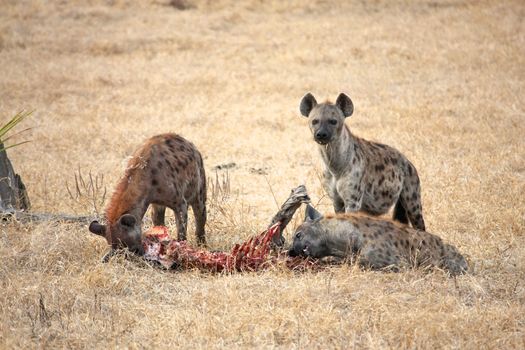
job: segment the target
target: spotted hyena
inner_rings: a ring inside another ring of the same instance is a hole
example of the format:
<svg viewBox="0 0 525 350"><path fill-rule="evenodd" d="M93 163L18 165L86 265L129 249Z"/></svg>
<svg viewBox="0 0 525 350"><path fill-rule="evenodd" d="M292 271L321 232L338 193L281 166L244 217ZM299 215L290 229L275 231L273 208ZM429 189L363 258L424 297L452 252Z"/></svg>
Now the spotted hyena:
<svg viewBox="0 0 525 350"><path fill-rule="evenodd" d="M292 256L301 256L317 258L332 257L342 259L357 260L360 265L373 269L389 269L396 271L403 267L434 266L446 270L452 275L464 274L468 269L467 262L455 247L442 241L440 237L433 234L391 221L354 213L337 214L324 217L308 204L304 222L296 230L292 247L288 254Z"/></svg>
<svg viewBox="0 0 525 350"><path fill-rule="evenodd" d="M188 205L192 207L195 219L197 240L199 244L205 244L206 200L206 179L201 154L193 144L176 134L162 134L150 138L137 150L129 161L127 167L114 192L105 213L106 225L93 221L88 228L91 232L105 237L111 247L111 254L116 248L125 247L139 254L143 254L141 225L142 219L149 205L152 204L152 220L154 225L164 225L166 207L172 208L176 217L178 240L186 240Z"/></svg>
<svg viewBox="0 0 525 350"><path fill-rule="evenodd" d="M386 145L365 140L353 135L345 123L345 118L353 114L353 104L349 97L342 92L338 97L335 104L328 102L318 104L313 95L308 92L300 103L300 111L303 116L308 117L310 128L317 143L325 166L324 177L324 187L334 203L335 213L363 211L372 215L380 215L385 213L395 204L394 219L406 224L410 220L412 226L421 230L425 230L425 226L422 211L420 188L420 181L415 167L405 156L395 149Z"/></svg>

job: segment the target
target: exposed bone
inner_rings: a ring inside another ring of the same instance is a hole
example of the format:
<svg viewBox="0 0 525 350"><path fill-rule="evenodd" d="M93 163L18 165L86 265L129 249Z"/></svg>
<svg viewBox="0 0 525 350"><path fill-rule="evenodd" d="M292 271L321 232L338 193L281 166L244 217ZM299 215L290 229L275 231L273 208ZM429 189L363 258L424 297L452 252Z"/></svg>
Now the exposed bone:
<svg viewBox="0 0 525 350"><path fill-rule="evenodd" d="M275 236L272 241L275 245L280 246L284 245L285 240L283 236L282 237L282 232L291 220L296 210L304 203L310 203L310 198L307 193L306 187L304 185L300 185L292 190L290 195L288 199L282 204L281 208L278 212L272 219L268 228L269 228L279 221L281 224L281 230L279 235Z"/></svg>

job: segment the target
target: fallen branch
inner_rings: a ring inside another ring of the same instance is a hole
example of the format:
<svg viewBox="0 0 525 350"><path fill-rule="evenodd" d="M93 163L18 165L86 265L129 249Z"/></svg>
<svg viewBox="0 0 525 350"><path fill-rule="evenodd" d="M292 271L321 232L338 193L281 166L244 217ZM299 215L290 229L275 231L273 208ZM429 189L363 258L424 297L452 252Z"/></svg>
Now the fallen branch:
<svg viewBox="0 0 525 350"><path fill-rule="evenodd" d="M26 212L20 211L14 211L7 213L0 213L0 220L5 221L9 221L14 220L20 222L24 224L29 223L37 223L50 221L57 222L84 223L89 224L95 217L85 216L78 216L66 214L37 213Z"/></svg>

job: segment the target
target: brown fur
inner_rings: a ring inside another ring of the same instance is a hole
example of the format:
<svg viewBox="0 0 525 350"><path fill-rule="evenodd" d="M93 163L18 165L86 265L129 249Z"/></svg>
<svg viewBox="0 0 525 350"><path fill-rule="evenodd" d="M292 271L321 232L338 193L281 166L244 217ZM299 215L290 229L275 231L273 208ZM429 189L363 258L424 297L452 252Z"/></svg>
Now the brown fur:
<svg viewBox="0 0 525 350"><path fill-rule="evenodd" d="M135 154L128 162L127 167L123 176L119 181L112 195L109 203L106 208L105 215L106 220L110 223L115 223L121 215L127 211L130 206L130 203L134 203L142 193L140 186L130 186L129 179L133 177L141 177L143 173L135 171L140 167L140 160L143 159L140 155ZM147 145L145 145L137 151L143 151Z"/></svg>
<svg viewBox="0 0 525 350"><path fill-rule="evenodd" d="M105 236L112 248L123 246L141 251L141 221L149 205L152 205L152 218L154 225L164 225L165 208L169 207L174 211L177 223L178 240L186 240L187 213L188 205L192 207L195 218L197 239L200 244L205 244L205 236L204 227L206 220L206 178L201 155L192 143L175 134L161 134L148 139L133 155L128 164L123 176L119 181L106 209L107 226L93 222L90 226L90 232Z"/></svg>

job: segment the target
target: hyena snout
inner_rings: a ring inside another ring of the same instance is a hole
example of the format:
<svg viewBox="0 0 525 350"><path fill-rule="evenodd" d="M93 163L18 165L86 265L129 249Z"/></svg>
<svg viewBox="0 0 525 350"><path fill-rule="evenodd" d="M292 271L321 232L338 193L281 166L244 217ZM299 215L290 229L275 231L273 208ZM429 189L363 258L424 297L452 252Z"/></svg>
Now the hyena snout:
<svg viewBox="0 0 525 350"><path fill-rule="evenodd" d="M290 248L288 252L288 256L293 257L298 257L300 256L305 258L309 256L309 247L306 245L294 243L294 245Z"/></svg>
<svg viewBox="0 0 525 350"><path fill-rule="evenodd" d="M115 224L109 226L101 224L97 221L93 221L89 226L89 231L100 236L105 238L110 246L112 251L124 248L126 248L131 252L140 255L144 255L144 248L142 242L141 224L133 215L127 214L123 214Z"/></svg>
<svg viewBox="0 0 525 350"><path fill-rule="evenodd" d="M293 248L293 247L289 249L288 252L288 256L293 257L297 257L298 255Z"/></svg>
<svg viewBox="0 0 525 350"><path fill-rule="evenodd" d="M307 243L303 241L304 235L302 234L304 233L299 230L297 230L294 236L294 239L290 248L287 254L291 257L296 257L300 256L307 257L308 255L308 245Z"/></svg>
<svg viewBox="0 0 525 350"><path fill-rule="evenodd" d="M330 142L332 134L328 130L324 129L318 129L314 134L314 139L317 143L322 144L326 144L329 142Z"/></svg>
<svg viewBox="0 0 525 350"><path fill-rule="evenodd" d="M140 256L144 255L145 252L144 249L143 245L141 241L135 241L131 243L126 245L129 251Z"/></svg>

